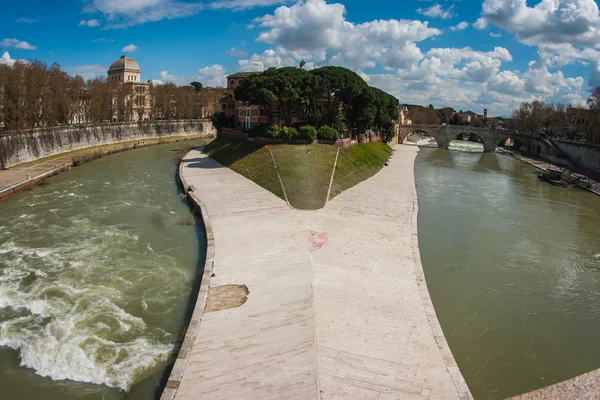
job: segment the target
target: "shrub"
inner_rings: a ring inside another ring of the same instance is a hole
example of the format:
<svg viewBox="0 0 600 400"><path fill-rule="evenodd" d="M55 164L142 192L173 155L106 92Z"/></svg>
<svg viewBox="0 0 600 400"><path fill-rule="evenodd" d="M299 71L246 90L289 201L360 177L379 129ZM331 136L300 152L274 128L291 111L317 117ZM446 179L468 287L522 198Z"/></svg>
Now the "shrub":
<svg viewBox="0 0 600 400"><path fill-rule="evenodd" d="M295 128L291 127L284 127L281 132L282 134L283 139L287 140L288 141L292 140L298 137L298 132Z"/></svg>
<svg viewBox="0 0 600 400"><path fill-rule="evenodd" d="M338 134L338 132L334 129L328 126L323 126L318 130L317 135L317 137L321 140L337 140Z"/></svg>
<svg viewBox="0 0 600 400"><path fill-rule="evenodd" d="M279 138L280 136L280 129L277 125L273 125L269 127L267 133L267 137L274 138Z"/></svg>
<svg viewBox="0 0 600 400"><path fill-rule="evenodd" d="M309 125L305 125L300 128L300 130L299 135L301 139L306 140L312 143L316 138L317 134L316 128L313 126Z"/></svg>
<svg viewBox="0 0 600 400"><path fill-rule="evenodd" d="M229 120L224 112L217 112L212 116L211 120L214 126L218 133L221 133L222 128L228 125L229 124Z"/></svg>

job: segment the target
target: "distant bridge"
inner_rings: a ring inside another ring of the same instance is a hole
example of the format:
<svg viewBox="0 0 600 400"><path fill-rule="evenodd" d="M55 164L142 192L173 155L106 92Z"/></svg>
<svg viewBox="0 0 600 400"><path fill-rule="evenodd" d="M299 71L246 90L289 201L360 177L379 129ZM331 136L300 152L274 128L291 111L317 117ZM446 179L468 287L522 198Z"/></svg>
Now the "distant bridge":
<svg viewBox="0 0 600 400"><path fill-rule="evenodd" d="M398 143L402 143L406 138L412 134L424 134L435 139L439 148L447 149L451 141L466 134L470 136L470 140L482 143L484 148L484 152L493 152L497 146L502 144L509 138L517 139L522 142L531 140L526 135L520 134L514 131L453 125L400 125L396 139Z"/></svg>

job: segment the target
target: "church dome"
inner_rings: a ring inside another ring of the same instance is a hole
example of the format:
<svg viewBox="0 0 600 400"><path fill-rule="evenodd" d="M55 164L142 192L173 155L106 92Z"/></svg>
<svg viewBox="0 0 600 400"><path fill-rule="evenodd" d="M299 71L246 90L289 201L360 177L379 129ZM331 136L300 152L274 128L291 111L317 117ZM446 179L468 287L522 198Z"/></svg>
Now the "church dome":
<svg viewBox="0 0 600 400"><path fill-rule="evenodd" d="M127 56L124 55L112 63L108 71L109 74L116 72L121 72L126 70L130 72L135 72L140 73L140 68L137 62Z"/></svg>

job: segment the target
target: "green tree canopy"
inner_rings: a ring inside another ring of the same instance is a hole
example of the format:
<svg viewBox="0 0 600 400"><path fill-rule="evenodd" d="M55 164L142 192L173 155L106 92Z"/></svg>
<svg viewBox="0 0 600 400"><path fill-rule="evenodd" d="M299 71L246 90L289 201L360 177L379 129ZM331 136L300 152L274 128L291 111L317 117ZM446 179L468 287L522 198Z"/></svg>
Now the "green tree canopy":
<svg viewBox="0 0 600 400"><path fill-rule="evenodd" d="M261 73L251 75L242 81L235 90L235 99L253 104L270 104L276 102L291 104L302 110L309 120L321 120L321 125L333 123L332 119L347 121L348 127L356 131L372 128L385 130L390 128L390 122L398 118L398 99L379 89L371 87L356 73L343 67L326 66L308 71L293 67L277 68L270 68ZM344 115L338 116L334 108L338 103L342 103ZM322 109L323 98L327 99L327 109Z"/></svg>

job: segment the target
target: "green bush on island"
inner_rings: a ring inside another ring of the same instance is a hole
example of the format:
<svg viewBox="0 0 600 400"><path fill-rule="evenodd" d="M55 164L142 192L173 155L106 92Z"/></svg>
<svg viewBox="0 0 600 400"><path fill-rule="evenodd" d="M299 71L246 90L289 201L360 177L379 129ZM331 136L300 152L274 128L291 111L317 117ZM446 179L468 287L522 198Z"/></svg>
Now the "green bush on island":
<svg viewBox="0 0 600 400"><path fill-rule="evenodd" d="M281 132L280 128L276 125L273 125L269 127L267 131L267 137L275 139L280 137Z"/></svg>
<svg viewBox="0 0 600 400"><path fill-rule="evenodd" d="M301 139L306 140L310 143L311 143L316 139L317 133L316 128L310 125L306 125L301 127L299 131L299 135Z"/></svg>
<svg viewBox="0 0 600 400"><path fill-rule="evenodd" d="M284 140L290 141L297 138L298 136L298 132L295 128L291 127L284 127L281 131L281 135Z"/></svg>
<svg viewBox="0 0 600 400"><path fill-rule="evenodd" d="M321 126L317 132L317 138L321 140L337 140L338 134L338 132L334 129L328 126Z"/></svg>

